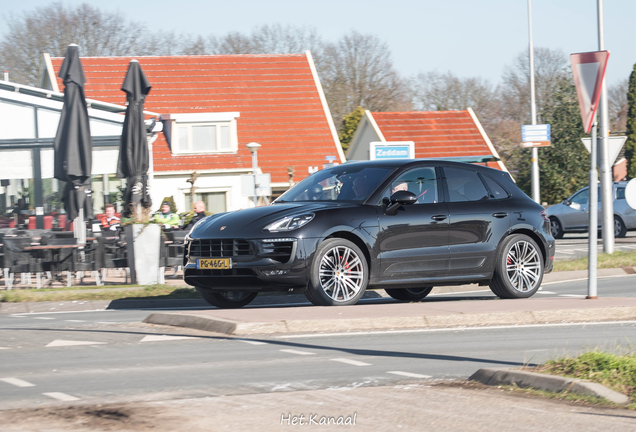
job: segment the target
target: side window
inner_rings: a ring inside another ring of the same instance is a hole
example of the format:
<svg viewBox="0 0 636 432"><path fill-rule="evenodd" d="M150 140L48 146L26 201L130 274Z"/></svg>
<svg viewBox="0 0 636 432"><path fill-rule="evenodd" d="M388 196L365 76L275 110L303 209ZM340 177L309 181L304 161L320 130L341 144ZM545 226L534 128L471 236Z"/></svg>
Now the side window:
<svg viewBox="0 0 636 432"><path fill-rule="evenodd" d="M617 192L616 199L625 199L625 188L617 188Z"/></svg>
<svg viewBox="0 0 636 432"><path fill-rule="evenodd" d="M418 168L405 172L392 182L390 186L382 196L387 198L399 190L406 190L415 194L418 198L417 204L435 203L439 202L436 173L434 167L426 167L422 168Z"/></svg>
<svg viewBox="0 0 636 432"><path fill-rule="evenodd" d="M488 187L492 193L490 196L491 199L503 199L508 197L508 194L502 186L490 177L486 175L481 175Z"/></svg>
<svg viewBox="0 0 636 432"><path fill-rule="evenodd" d="M446 178L450 196L450 202L455 202L478 201L488 199L488 193L480 178L476 172L464 169L452 168L444 168Z"/></svg>
<svg viewBox="0 0 636 432"><path fill-rule="evenodd" d="M587 204L589 199L589 189L586 189L576 194L572 197L570 201L573 203L582 204Z"/></svg>

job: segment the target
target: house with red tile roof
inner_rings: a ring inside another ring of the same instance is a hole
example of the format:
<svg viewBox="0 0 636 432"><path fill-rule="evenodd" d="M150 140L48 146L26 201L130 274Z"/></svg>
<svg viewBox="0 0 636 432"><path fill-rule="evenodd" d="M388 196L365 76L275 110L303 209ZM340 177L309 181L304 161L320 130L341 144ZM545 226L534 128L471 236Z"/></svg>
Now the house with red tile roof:
<svg viewBox="0 0 636 432"><path fill-rule="evenodd" d="M469 161L494 168L507 171L499 156L472 109L449 111L383 112L371 112L367 110L358 125L346 154L348 160L368 160L372 158L370 149L376 146L370 143L391 143L409 145L414 148L414 158L450 158Z"/></svg>
<svg viewBox="0 0 636 432"><path fill-rule="evenodd" d="M242 186L241 175L253 174L251 153L245 144L255 142L261 145L257 153L259 173L271 174L271 184L274 194L289 188L291 171L295 182L301 180L317 167L323 167L328 155L343 163L345 159L311 55L309 51L302 54L278 55L224 55L125 57L81 57L87 81L85 87L86 97L115 104L126 104L125 92L120 91L130 60L137 59L152 86L145 103L145 110L159 114L165 130L152 145L151 194L156 208L163 197L173 195L179 211L189 210L191 201L188 179L195 171L199 174L195 199L206 200L208 210L215 212L243 208L249 205L248 191ZM51 58L45 53L46 66L41 86L58 92L64 86L57 76L64 58Z"/></svg>

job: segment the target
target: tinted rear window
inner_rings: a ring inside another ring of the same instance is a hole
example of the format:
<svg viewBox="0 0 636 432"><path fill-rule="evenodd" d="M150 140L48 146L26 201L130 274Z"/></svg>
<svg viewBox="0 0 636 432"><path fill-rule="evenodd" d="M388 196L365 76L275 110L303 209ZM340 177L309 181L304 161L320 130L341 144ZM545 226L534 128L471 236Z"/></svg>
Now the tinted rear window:
<svg viewBox="0 0 636 432"><path fill-rule="evenodd" d="M625 199L625 188L618 188L617 191L616 199Z"/></svg>

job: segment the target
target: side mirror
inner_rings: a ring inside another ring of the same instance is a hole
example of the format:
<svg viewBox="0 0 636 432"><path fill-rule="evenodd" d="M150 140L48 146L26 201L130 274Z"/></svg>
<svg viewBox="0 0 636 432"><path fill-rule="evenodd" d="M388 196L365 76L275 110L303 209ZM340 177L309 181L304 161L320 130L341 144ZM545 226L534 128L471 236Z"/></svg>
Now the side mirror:
<svg viewBox="0 0 636 432"><path fill-rule="evenodd" d="M570 206L571 204L571 202L567 199L563 199L562 204L567 205L565 206Z"/></svg>
<svg viewBox="0 0 636 432"><path fill-rule="evenodd" d="M413 204L417 202L417 196L413 193L409 191L400 190L391 195L390 200L391 204L396 203L403 205L408 205Z"/></svg>
<svg viewBox="0 0 636 432"><path fill-rule="evenodd" d="M399 207L403 205L411 205L417 202L417 197L414 193L407 191L402 190L394 193L390 198L390 203L386 209L386 214L391 215L396 214Z"/></svg>

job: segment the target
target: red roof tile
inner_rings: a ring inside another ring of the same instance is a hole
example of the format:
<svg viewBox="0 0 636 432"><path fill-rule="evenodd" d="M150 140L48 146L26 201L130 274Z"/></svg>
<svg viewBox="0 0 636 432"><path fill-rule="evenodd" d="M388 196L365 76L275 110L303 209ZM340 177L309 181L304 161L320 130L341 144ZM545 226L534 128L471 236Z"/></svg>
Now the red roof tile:
<svg viewBox="0 0 636 432"><path fill-rule="evenodd" d="M241 112L238 121L238 154L185 156L172 154L162 133L154 144L153 159L155 171L174 171L251 168L251 155L244 145L254 140L262 145L258 153L259 165L263 171L272 175L272 182L284 182L288 181L287 166L295 167L295 181L306 177L308 166L323 166L327 155L338 156L337 148L313 76L307 55L301 54L289 55L231 55L209 56L133 57L81 57L87 81L85 88L87 98L123 105L126 101L124 92L120 90L129 62L134 58L139 61L152 86L144 109L162 114L225 112ZM51 58L55 75L59 72L63 58ZM64 86L58 77L60 89Z"/></svg>
<svg viewBox="0 0 636 432"><path fill-rule="evenodd" d="M401 112L372 112L373 117L386 141L413 141L415 148L415 158L421 158L472 156L492 155L493 152L482 135L477 125L468 110L456 111ZM499 164L489 163L491 167L500 168Z"/></svg>

